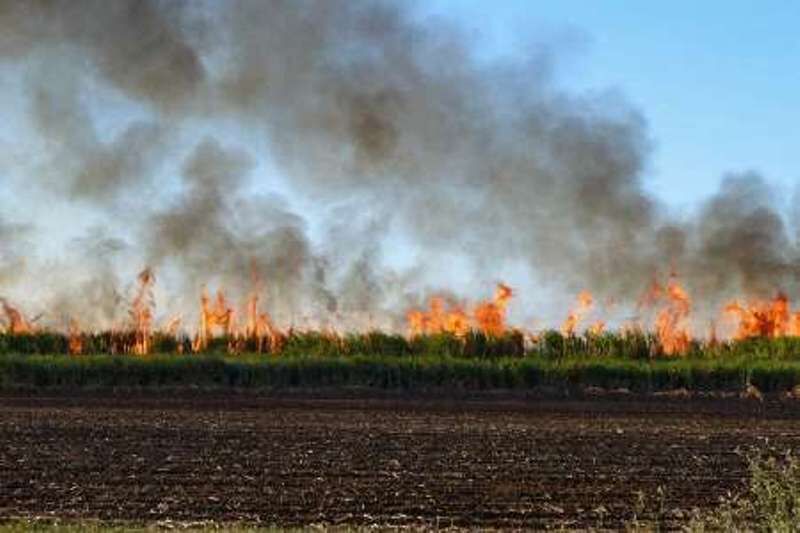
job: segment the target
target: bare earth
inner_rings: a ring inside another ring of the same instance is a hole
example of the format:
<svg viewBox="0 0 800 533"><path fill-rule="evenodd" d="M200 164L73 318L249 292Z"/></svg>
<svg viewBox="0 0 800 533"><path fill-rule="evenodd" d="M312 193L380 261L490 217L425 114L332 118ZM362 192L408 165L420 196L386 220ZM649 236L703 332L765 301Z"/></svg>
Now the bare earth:
<svg viewBox="0 0 800 533"><path fill-rule="evenodd" d="M153 522L158 520L240 522L283 525L313 524L529 527L618 526L631 519L637 490L650 495L650 510L655 509L659 486L671 520L683 520L680 510L713 506L726 491L739 489L746 474L742 457L734 451L758 444L782 450L800 445L800 403L785 401L607 399L549 401L517 398L469 400L268 398L255 396L151 395L0 396L0 517L48 516Z"/></svg>

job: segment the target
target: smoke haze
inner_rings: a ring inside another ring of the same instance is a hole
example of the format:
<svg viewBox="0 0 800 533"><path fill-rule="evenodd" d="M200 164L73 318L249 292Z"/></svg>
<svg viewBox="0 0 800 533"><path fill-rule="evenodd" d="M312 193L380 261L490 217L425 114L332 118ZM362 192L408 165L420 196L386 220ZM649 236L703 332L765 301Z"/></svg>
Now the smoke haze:
<svg viewBox="0 0 800 533"><path fill-rule="evenodd" d="M493 62L478 59L468 37L457 28L418 20L409 4L366 0L234 0L227 2L7 0L0 4L0 51L3 66L23 71L26 120L45 152L33 154L42 172L26 176L24 192L30 201L74 204L93 213L103 230L68 243L71 252L55 262L37 258L37 245L52 238L33 221L0 220L0 293L25 294L22 288L48 271L59 276L40 295L54 322L74 313L103 324L118 319L132 264L165 272L173 299L162 303L178 312L195 305L199 289L206 283L246 292L255 271L265 284L270 311L289 322L308 316L334 317L356 315L396 327L405 308L433 289L424 272L459 263L482 291L508 264L521 265L533 278L571 294L584 287L617 301L634 303L654 277L678 272L696 298L716 302L733 295L768 295L777 290L797 291L798 263L797 230L757 171L730 175L694 216L677 217L643 187L652 145L644 115L614 91L573 95L557 88L551 73L560 51L551 45L517 61ZM406 246L413 263L399 268L385 259L395 246ZM268 176L260 159L267 158L281 179Z"/></svg>

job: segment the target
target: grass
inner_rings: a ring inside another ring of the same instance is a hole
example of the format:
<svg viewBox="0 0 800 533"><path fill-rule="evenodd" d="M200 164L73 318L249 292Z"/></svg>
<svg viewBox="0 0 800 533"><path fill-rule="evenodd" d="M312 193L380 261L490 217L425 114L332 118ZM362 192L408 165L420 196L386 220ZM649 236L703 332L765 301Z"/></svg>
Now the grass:
<svg viewBox="0 0 800 533"><path fill-rule="evenodd" d="M647 332L588 334L580 336L565 336L549 330L533 342L514 330L497 338L474 332L462 338L446 334L427 335L413 338L379 332L335 336L314 332L288 332L277 343L256 343L253 339L215 338L202 353L192 353L189 339L157 335L152 338L153 354L139 357L126 353L132 339L129 334L104 332L82 335L83 355L69 355L69 338L49 331L28 335L0 334L0 390L32 389L187 388L223 389L366 388L390 390L450 389L467 391L497 389L526 390L547 388L565 392L595 387L645 393L683 389L694 391L740 391L752 385L762 392L784 392L800 385L800 338L753 339L720 343L694 343L686 354L671 357L661 352L657 338Z"/></svg>
<svg viewBox="0 0 800 533"><path fill-rule="evenodd" d="M556 359L528 356L481 359L434 355L398 357L376 355L271 357L258 354L239 354L170 355L159 354L147 356L105 355L65 357L61 355L0 355L0 389L9 390L142 388L147 389L179 388L268 390L300 388L366 388L403 391L446 390L477 391L499 389L517 390L546 389L568 392L590 387L609 389L626 389L638 393L650 393L684 388L693 391L741 391L750 384L763 392L784 392L800 384L800 361L753 357L699 358L637 360L633 359L570 357Z"/></svg>
<svg viewBox="0 0 800 533"><path fill-rule="evenodd" d="M741 532L765 532L788 533L800 531L800 460L790 452L780 455L761 449L754 449L745 455L749 473L747 484L741 492L724 496L713 509L702 510L696 509L691 513L689 521L681 529L689 533L703 533L712 531ZM634 506L634 517L626 529L630 531L663 531L675 529L664 501L664 493L660 489L655 498L655 506L648 514L646 496L641 494ZM639 516L650 514L650 519L642 520Z"/></svg>
<svg viewBox="0 0 800 533"><path fill-rule="evenodd" d="M260 342L256 339L224 336L212 339L202 353L260 353L264 355L334 357L373 354L395 357L424 356L444 356L471 359L492 359L534 357L547 359L600 358L614 358L628 360L672 359L676 357L663 353L657 337L652 333L637 331L566 336L557 331L545 331L534 340L514 329L498 337L474 331L460 338L446 333L409 337L379 331L333 335L315 331L290 331L277 335L273 342ZM775 338L756 338L724 342L692 342L687 352L677 357L695 359L747 358L800 361L800 337ZM0 333L0 355L15 354L19 355L70 354L70 338L59 332L42 331L31 334ZM137 336L133 332L104 332L80 334L81 354L129 354ZM151 352L158 354L191 353L192 347L191 338L157 333L150 337Z"/></svg>

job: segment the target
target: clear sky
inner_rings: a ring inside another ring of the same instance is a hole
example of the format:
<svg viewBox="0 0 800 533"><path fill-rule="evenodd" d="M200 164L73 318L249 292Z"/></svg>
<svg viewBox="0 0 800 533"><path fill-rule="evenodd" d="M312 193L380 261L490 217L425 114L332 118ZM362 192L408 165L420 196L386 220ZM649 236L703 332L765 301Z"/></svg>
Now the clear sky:
<svg viewBox="0 0 800 533"><path fill-rule="evenodd" d="M585 90L618 89L646 116L655 148L647 178L648 188L661 198L678 207L691 205L697 200L712 194L724 172L752 169L759 171L770 181L791 191L800 177L800 2L785 0L726 0L641 2L629 0L569 0L547 1L525 0L433 0L425 4L423 11L459 20L487 48L504 54L525 52L527 40L562 42L563 60L558 62L556 74L565 86Z"/></svg>

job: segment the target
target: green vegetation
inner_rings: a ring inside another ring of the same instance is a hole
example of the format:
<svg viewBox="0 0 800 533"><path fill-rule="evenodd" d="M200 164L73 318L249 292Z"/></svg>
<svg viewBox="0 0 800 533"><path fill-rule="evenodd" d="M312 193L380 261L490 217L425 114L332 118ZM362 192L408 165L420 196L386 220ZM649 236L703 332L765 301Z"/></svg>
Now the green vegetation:
<svg viewBox="0 0 800 533"><path fill-rule="evenodd" d="M661 354L657 340L648 333L606 333L598 335L565 336L551 330L535 340L525 339L521 333L513 331L497 338L474 332L462 338L447 334L429 335L412 338L379 332L338 336L312 332L290 332L275 342L257 342L253 339L215 338L202 353L192 353L190 339L161 336L152 337L153 355L138 356L127 353L132 339L118 332L81 335L82 355L69 355L70 338L56 333L39 333L28 335L0 334L0 388L135 388L196 387L218 389L342 388L359 387L402 390L448 389L468 390L549 388L564 392L590 387L646 393L679 389L699 391L740 391L751 385L764 392L789 391L800 384L800 338L753 339L713 344L695 344L682 357Z"/></svg>
<svg viewBox="0 0 800 533"><path fill-rule="evenodd" d="M709 531L744 532L773 532L788 533L800 531L800 460L789 452L781 456L755 449L745 456L749 472L747 484L743 491L723 497L715 508L710 510L694 510L681 530L691 533L701 533ZM655 505L648 505L646 495L640 493L634 505L634 517L626 529L630 531L663 531L676 529L674 514L666 507L664 491L660 488L654 499ZM643 515L650 518L642 519Z"/></svg>
<svg viewBox="0 0 800 533"><path fill-rule="evenodd" d="M568 337L555 330L545 331L535 339L528 338L520 331L510 330L499 337L473 331L462 337L446 333L425 335L409 338L402 335L377 331L336 335L315 331L290 331L272 338L214 337L201 352L207 354L224 354L255 353L285 356L347 357L357 355L377 355L391 357L437 356L472 359L494 359L530 357L547 359L610 358L626 360L747 358L781 360L800 360L800 337L754 338L744 340L712 343L693 341L685 354L677 356L664 354L655 335L644 331L592 333ZM0 355L70 354L71 338L66 334L45 331L31 334L0 333ZM106 332L82 333L74 338L81 354L128 354L136 342L136 332ZM150 337L150 351L156 354L192 353L192 339L157 333Z"/></svg>
<svg viewBox="0 0 800 533"><path fill-rule="evenodd" d="M241 355L175 355L121 356L103 355L66 357L58 355L0 355L0 389L159 388L258 389L311 388L371 388L391 390L432 390L447 389L468 391L499 389L525 390L544 388L565 392L590 387L627 390L643 393L681 389L700 391L741 391L750 384L765 392L788 391L800 383L800 362L757 358L627 360L618 358L591 359L579 357L552 359L536 357L515 358L471 359L436 355L399 357L362 355L321 357L314 356L273 357L256 354Z"/></svg>
<svg viewBox="0 0 800 533"><path fill-rule="evenodd" d="M754 452L748 459L750 477L748 487L744 493L723 499L719 507L713 512L695 517L689 527L690 531L753 531L790 532L800 531L800 461L789 452L782 457L769 456L761 452Z"/></svg>

